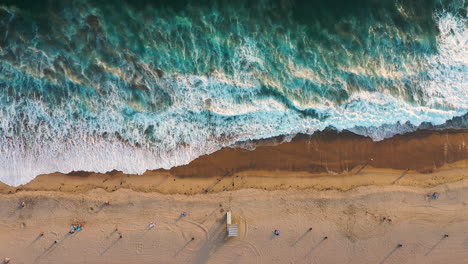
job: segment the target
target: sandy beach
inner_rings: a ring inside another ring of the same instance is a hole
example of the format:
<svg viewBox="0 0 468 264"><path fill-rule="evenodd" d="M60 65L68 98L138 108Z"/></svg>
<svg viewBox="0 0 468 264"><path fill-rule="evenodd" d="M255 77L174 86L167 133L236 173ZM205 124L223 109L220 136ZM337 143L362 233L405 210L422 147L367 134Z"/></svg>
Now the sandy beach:
<svg viewBox="0 0 468 264"><path fill-rule="evenodd" d="M466 0L346 0L336 1L302 0L0 0L0 264L187 264L468 264L468 10Z"/></svg>
<svg viewBox="0 0 468 264"><path fill-rule="evenodd" d="M56 173L39 176L30 183L16 187L0 184L0 255L12 259L11 263L276 263L461 263L468 258L468 211L466 207L468 199L468 162L465 142L466 132L414 133L378 142L351 134L319 134L311 137L301 135L289 142L275 145L280 138L255 142L255 150L236 149L228 148L200 158L187 165L169 170L150 171L142 175L131 175L116 171L105 174L78 172L67 174ZM233 220L239 227L239 236L227 239L226 234L226 211L232 211ZM84 223L83 230L70 234L70 226L79 223ZM435 191L439 194L438 200L430 197ZM281 232L279 236L274 235L275 228ZM152 229L148 225L152 222L156 223ZM187 216L181 217L181 212L187 212Z"/></svg>
<svg viewBox="0 0 468 264"><path fill-rule="evenodd" d="M426 189L415 187L391 186L380 187L373 186L361 187L345 192L336 191L294 190L267 191L255 189L249 189L188 196L138 192L122 189L112 193L98 189L82 194L73 194L57 192L24 192L0 197L1 218L0 231L2 235L0 246L2 255L12 258L13 263L233 263L464 263L468 256L467 210L468 184L467 180ZM232 210L234 224L239 224L239 237L226 239L225 212ZM83 221L84 229L73 234L68 233L70 224ZM435 191L441 194L438 200L434 200L427 196ZM272 234L275 229L281 230L279 237ZM151 229L147 228L151 221L157 225ZM180 218L181 211L189 213L186 217ZM19 206L22 201L27 201L24 208ZM108 200L112 203L107 206L103 203Z"/></svg>

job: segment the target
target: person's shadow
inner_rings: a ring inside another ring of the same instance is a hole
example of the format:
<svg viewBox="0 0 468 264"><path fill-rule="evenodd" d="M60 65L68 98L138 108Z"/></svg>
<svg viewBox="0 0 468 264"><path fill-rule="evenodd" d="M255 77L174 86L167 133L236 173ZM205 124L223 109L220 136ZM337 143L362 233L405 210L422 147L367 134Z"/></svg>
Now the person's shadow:
<svg viewBox="0 0 468 264"><path fill-rule="evenodd" d="M325 242L328 238L324 238L313 247L311 249L305 256L306 257L310 256L319 246Z"/></svg>
<svg viewBox="0 0 468 264"><path fill-rule="evenodd" d="M448 236L445 235L437 241L428 251L429 252L426 252L425 256L429 255L444 239L448 237Z"/></svg>
<svg viewBox="0 0 468 264"><path fill-rule="evenodd" d="M178 254L183 251L193 240L190 240L187 242L186 243L183 247L178 250L174 256L180 255Z"/></svg>
<svg viewBox="0 0 468 264"><path fill-rule="evenodd" d="M102 253L101 251L101 256L103 255L109 250L118 242L123 238L119 237L115 239Z"/></svg>
<svg viewBox="0 0 468 264"><path fill-rule="evenodd" d="M391 183L393 185L399 181L401 179L406 176L409 171L409 169L407 169L407 170L403 172L400 176Z"/></svg>
<svg viewBox="0 0 468 264"><path fill-rule="evenodd" d="M378 263L381 264L382 264L386 262L394 253L394 252L398 250L401 246L397 246L392 250L383 258L381 262Z"/></svg>
<svg viewBox="0 0 468 264"><path fill-rule="evenodd" d="M308 230L301 235L291 246L294 246L302 240L306 235L312 231L313 230L308 229L310 230Z"/></svg>
<svg viewBox="0 0 468 264"><path fill-rule="evenodd" d="M42 238L43 238L44 235L40 234L32 241L31 240L30 246L37 242L38 241Z"/></svg>

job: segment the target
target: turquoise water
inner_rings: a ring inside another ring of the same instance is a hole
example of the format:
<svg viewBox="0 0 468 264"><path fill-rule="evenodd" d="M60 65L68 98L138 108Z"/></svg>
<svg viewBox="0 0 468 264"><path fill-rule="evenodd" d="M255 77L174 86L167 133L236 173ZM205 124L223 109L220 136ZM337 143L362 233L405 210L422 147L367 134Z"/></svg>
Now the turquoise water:
<svg viewBox="0 0 468 264"><path fill-rule="evenodd" d="M77 170L106 172L115 169L131 173L141 173L148 169L165 168L185 164L201 155L210 153L239 141L300 133L310 133L331 126L369 136L377 140L414 130L422 121L437 125L468 112L468 40L466 8L465 1L338 1L328 4L317 1L201 1L78 1L1 1L0 15L0 180L11 185L26 183L39 174Z"/></svg>

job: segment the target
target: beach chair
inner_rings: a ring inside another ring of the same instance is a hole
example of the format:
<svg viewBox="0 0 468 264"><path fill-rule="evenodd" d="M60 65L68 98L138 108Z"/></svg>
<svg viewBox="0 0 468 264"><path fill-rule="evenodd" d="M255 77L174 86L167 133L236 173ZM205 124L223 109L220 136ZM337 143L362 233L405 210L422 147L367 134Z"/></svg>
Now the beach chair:
<svg viewBox="0 0 468 264"><path fill-rule="evenodd" d="M231 213L229 210L226 215L227 231L227 236L230 237L234 237L238 236L238 228L237 224L232 224L231 219Z"/></svg>

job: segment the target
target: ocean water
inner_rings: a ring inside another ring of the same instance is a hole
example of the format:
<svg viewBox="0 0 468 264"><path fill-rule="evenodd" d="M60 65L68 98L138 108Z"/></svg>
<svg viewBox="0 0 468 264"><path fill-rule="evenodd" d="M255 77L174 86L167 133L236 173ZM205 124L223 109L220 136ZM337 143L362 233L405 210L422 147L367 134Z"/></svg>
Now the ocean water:
<svg viewBox="0 0 468 264"><path fill-rule="evenodd" d="M0 1L0 181L14 186L26 183L39 174L82 170L100 172L119 170L129 173L142 173L147 169L167 168L188 163L194 159L240 141L301 133L313 133L331 126L339 130L346 129L380 140L401 133L413 131L422 123L437 125L468 112L468 35L467 3L463 0L440 0L294 1L290 0L236 1L168 1L98 1L86 0L64 1Z"/></svg>

